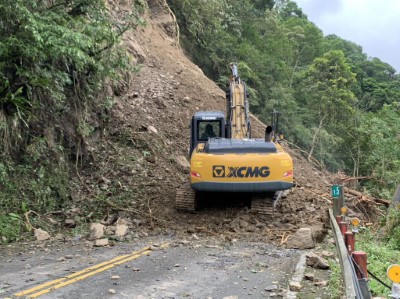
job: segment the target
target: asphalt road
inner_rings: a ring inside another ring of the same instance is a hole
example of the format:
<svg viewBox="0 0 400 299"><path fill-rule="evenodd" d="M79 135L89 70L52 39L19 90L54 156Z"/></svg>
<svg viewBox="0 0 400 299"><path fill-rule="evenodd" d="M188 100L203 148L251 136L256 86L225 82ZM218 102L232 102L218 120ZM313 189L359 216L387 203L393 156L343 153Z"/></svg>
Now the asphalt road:
<svg viewBox="0 0 400 299"><path fill-rule="evenodd" d="M144 243L121 243L111 248L94 248L84 243L36 247L23 251L1 249L0 266L0 298L66 298L70 299L87 298L135 298L139 299L156 298L222 298L231 296L239 298L268 298L276 294L275 298L280 298L279 294L288 289L288 283L296 266L300 253L292 250L282 250L270 244L255 243L242 241L222 245L212 240L192 241L149 239Z"/></svg>

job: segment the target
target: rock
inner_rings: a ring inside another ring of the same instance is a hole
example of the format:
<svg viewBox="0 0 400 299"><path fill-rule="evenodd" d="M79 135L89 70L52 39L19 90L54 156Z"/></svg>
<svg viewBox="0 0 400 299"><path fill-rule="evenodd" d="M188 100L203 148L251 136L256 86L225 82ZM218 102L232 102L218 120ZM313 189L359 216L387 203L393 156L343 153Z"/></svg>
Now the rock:
<svg viewBox="0 0 400 299"><path fill-rule="evenodd" d="M110 278L113 280L117 280L120 279L120 276L116 275L114 275Z"/></svg>
<svg viewBox="0 0 400 299"><path fill-rule="evenodd" d="M325 281L320 281L314 282L314 285L317 286L324 287L328 285L328 281L324 280Z"/></svg>
<svg viewBox="0 0 400 299"><path fill-rule="evenodd" d="M119 218L116 224L115 235L121 237L125 236L128 232L128 227L127 222L123 219Z"/></svg>
<svg viewBox="0 0 400 299"><path fill-rule="evenodd" d="M112 225L119 219L117 214L116 216L115 214L113 215L108 216L106 220L101 220L101 222L100 223L104 225Z"/></svg>
<svg viewBox="0 0 400 299"><path fill-rule="evenodd" d="M37 241L42 241L46 240L50 238L50 236L48 232L41 229L36 229L34 230L34 234L35 236Z"/></svg>
<svg viewBox="0 0 400 299"><path fill-rule="evenodd" d="M100 239L104 236L105 228L106 227L102 224L98 223L92 223L90 226L90 238L91 240Z"/></svg>
<svg viewBox="0 0 400 299"><path fill-rule="evenodd" d="M328 251L322 251L321 254L322 257L325 258L333 258L335 255L335 253Z"/></svg>
<svg viewBox="0 0 400 299"><path fill-rule="evenodd" d="M266 286L265 291L270 292L278 290L278 286L276 285L271 285L267 287Z"/></svg>
<svg viewBox="0 0 400 299"><path fill-rule="evenodd" d="M223 297L223 299L237 299L240 297L234 296L225 296L227 297Z"/></svg>
<svg viewBox="0 0 400 299"><path fill-rule="evenodd" d="M94 246L99 247L101 247L109 245L109 243L108 238L103 238L105 239L99 239L95 240L94 245Z"/></svg>
<svg viewBox="0 0 400 299"><path fill-rule="evenodd" d="M58 225L60 223L54 219L50 217L47 217L48 221L52 224L54 225Z"/></svg>
<svg viewBox="0 0 400 299"><path fill-rule="evenodd" d="M239 220L239 224L241 228L247 228L249 225L249 223L243 220Z"/></svg>
<svg viewBox="0 0 400 299"><path fill-rule="evenodd" d="M287 246L288 248L297 249L310 249L315 247L315 244L312 236L312 232L311 228L300 228L296 233L289 238L287 242Z"/></svg>
<svg viewBox="0 0 400 299"><path fill-rule="evenodd" d="M181 156L177 156L176 159L176 161L178 164L179 165L185 169L189 169L190 168L190 164L186 158L187 157Z"/></svg>
<svg viewBox="0 0 400 299"><path fill-rule="evenodd" d="M290 290L295 292L300 291L303 287L300 283L296 282L290 282L289 285Z"/></svg>
<svg viewBox="0 0 400 299"><path fill-rule="evenodd" d="M55 236L55 239L58 240L65 240L65 236L61 233L57 233Z"/></svg>
<svg viewBox="0 0 400 299"><path fill-rule="evenodd" d="M306 255L306 264L314 268L325 269L329 269L329 265L327 261L323 258L319 256L313 252L311 252Z"/></svg>
<svg viewBox="0 0 400 299"><path fill-rule="evenodd" d="M66 254L65 259L73 259L73 255L67 255Z"/></svg>
<svg viewBox="0 0 400 299"><path fill-rule="evenodd" d="M109 288L108 293L112 294L116 294L116 293L115 289L110 289Z"/></svg>
<svg viewBox="0 0 400 299"><path fill-rule="evenodd" d="M154 127L150 125L148 127L147 125L147 130L150 132L157 134L158 134L158 130Z"/></svg>
<svg viewBox="0 0 400 299"><path fill-rule="evenodd" d="M311 281L315 280L314 279L314 274L312 273L305 273L304 276L305 279Z"/></svg>
<svg viewBox="0 0 400 299"><path fill-rule="evenodd" d="M68 228L74 228L76 226L76 222L72 219L66 219L64 222L64 226Z"/></svg>
<svg viewBox="0 0 400 299"><path fill-rule="evenodd" d="M321 222L315 222L310 225L311 230L312 228L312 233L313 237L316 242L322 242L324 239L327 231L324 227L324 224Z"/></svg>

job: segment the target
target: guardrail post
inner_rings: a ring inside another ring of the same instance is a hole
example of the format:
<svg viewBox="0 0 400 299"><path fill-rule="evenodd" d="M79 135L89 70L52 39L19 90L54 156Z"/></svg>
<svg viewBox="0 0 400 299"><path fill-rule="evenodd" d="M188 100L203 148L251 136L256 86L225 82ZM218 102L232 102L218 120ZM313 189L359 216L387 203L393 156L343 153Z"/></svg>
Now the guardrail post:
<svg viewBox="0 0 400 299"><path fill-rule="evenodd" d="M343 221L341 221L339 222L339 226L342 236L344 237L347 230L347 224L348 226L347 222Z"/></svg>
<svg viewBox="0 0 400 299"><path fill-rule="evenodd" d="M363 278L367 279L368 278L367 265L367 255L365 252L361 251L354 251L352 254L352 256L354 261L356 274L358 279L363 279Z"/></svg>
<svg viewBox="0 0 400 299"><path fill-rule="evenodd" d="M355 248L355 237L352 231L346 231L344 236L346 248L347 248L350 255L351 255Z"/></svg>

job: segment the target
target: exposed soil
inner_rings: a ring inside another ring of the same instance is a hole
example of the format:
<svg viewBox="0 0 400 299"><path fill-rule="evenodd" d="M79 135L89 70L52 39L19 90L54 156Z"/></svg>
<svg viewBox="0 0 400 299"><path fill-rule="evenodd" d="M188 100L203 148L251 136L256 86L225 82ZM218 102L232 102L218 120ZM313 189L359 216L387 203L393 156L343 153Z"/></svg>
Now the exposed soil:
<svg viewBox="0 0 400 299"><path fill-rule="evenodd" d="M301 153L282 143L294 160L294 174L297 185L286 198L281 200L277 214L273 216L252 215L244 202L214 207L209 205L196 214L177 212L174 207L175 188L188 181L188 151L190 119L194 112L202 110L225 111L225 92L205 76L202 71L185 56L177 41L177 27L169 8L156 1L148 1L150 10L146 17L147 25L124 35L123 42L133 61L141 65L140 72L125 74L122 80L110 84L104 91L116 99L112 108L102 124L93 124L95 131L86 141L87 156L71 185L71 214L53 215L55 219L73 218L78 223L90 223L111 215L119 215L130 221L131 229L137 238L139 232L181 234L194 233L220 237L227 240L245 237L251 241L268 240L283 245L289 236L300 227L313 227L317 240L322 240L328 220L327 210L331 205L329 194L333 176L326 171L318 170L303 157ZM253 137L263 137L265 125L252 115L252 127ZM108 2L118 11L128 10L126 1L120 4L117 0ZM95 205L97 212L92 212Z"/></svg>
<svg viewBox="0 0 400 299"><path fill-rule="evenodd" d="M149 1L151 14L147 18L147 25L123 36L128 51L142 67L139 73L127 75L125 79L109 89L117 98L105 127L89 144L93 160L85 165L80 173L80 178L76 180L76 191L73 198L75 206L99 204L105 207L105 213L114 213L124 211L131 217L137 218L142 225L158 230L173 230L177 232L201 232L207 234L222 234L227 237L236 238L242 235L251 235L255 238L282 241L299 227L306 226L323 226L327 221L327 209L330 205L329 196L330 174L315 169L301 154L285 146L294 159L295 177L298 187L293 189L286 199L281 200L280 213L273 217L252 215L245 206L208 208L196 214L179 213L174 208L174 196L176 188L188 180L188 168L183 165L188 156L189 128L190 119L194 112L200 110L212 110L225 111L225 93L205 76L202 71L185 56L176 41L176 26L168 9L160 5L155 1ZM252 128L254 138L263 136L265 125L253 117ZM249 223L240 225L239 220Z"/></svg>

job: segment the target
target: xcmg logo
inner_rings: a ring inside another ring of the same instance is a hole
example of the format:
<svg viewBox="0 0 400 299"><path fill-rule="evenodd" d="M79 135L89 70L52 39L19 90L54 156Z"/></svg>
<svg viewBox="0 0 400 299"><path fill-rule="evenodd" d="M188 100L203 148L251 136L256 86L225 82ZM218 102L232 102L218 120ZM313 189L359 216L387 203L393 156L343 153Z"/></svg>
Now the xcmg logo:
<svg viewBox="0 0 400 299"><path fill-rule="evenodd" d="M228 170L227 172L225 166L217 165L213 167L213 177L222 178L245 178L262 177L264 178L269 176L270 174L270 168L266 166L258 167L249 167L245 166L237 167L228 167L227 166Z"/></svg>

